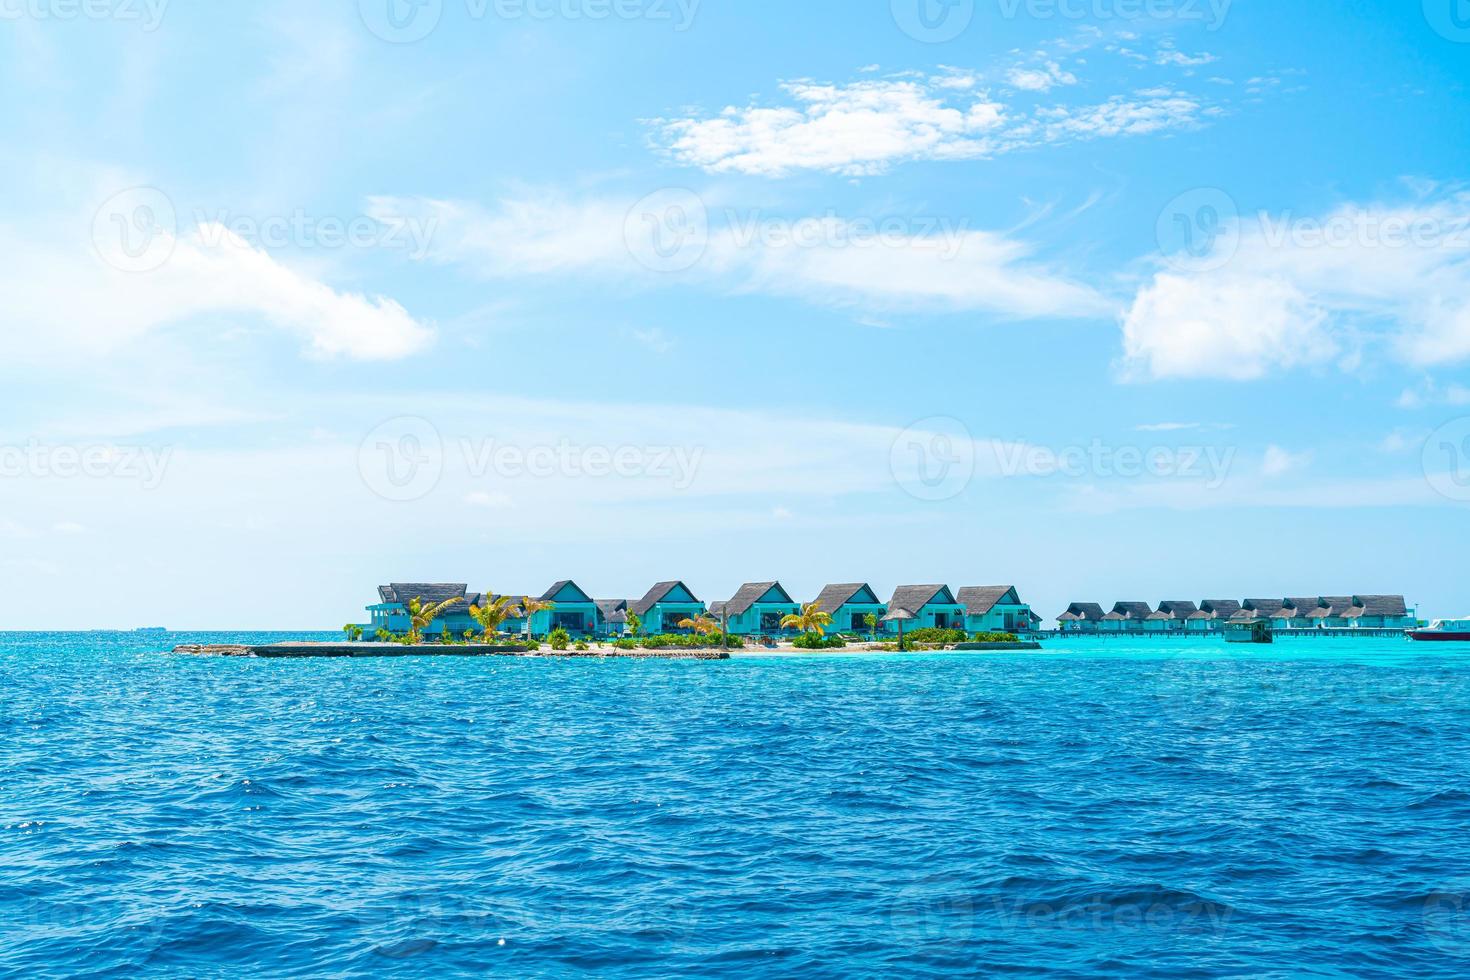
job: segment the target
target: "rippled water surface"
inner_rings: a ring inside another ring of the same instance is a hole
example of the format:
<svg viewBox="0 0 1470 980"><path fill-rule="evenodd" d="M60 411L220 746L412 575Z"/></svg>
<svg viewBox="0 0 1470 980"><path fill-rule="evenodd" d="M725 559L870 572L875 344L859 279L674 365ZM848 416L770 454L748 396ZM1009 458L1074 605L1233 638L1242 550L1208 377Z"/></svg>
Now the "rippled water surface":
<svg viewBox="0 0 1470 980"><path fill-rule="evenodd" d="M1467 975L1470 967L1470 648L1428 648L1397 641L1289 641L1255 649L1210 642L1065 641L1040 654L738 660L726 663L517 660L266 661L172 657L160 647L239 635L7 634L0 649L0 973L209 976L394 974L827 976L1028 973L1115 976Z"/></svg>

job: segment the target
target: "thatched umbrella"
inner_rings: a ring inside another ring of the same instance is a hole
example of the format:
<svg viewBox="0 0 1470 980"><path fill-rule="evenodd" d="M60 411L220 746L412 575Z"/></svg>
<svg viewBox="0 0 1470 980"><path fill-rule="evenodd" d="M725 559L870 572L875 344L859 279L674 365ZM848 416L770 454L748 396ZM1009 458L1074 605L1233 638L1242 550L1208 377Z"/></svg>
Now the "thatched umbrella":
<svg viewBox="0 0 1470 980"><path fill-rule="evenodd" d="M904 622L913 620L918 617L909 610L900 607L892 610L881 621L886 622L896 622L898 626L898 648L901 653L904 649L904 641L903 636Z"/></svg>

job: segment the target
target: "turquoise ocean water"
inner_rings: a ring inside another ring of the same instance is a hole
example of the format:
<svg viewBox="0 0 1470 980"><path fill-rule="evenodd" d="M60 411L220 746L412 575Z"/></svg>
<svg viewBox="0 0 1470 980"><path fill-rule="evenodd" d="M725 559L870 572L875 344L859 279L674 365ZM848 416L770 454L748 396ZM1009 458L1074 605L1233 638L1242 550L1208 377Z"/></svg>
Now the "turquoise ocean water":
<svg viewBox="0 0 1470 980"><path fill-rule="evenodd" d="M1079 976L1438 976L1470 974L1470 648L1384 641L1289 640L1270 647L1231 647L1217 641L1058 640L1045 653L755 659L719 663L521 660L260 661L174 657L160 651L178 642L279 638L276 634L0 634L0 975L472 975L941 976L1001 973Z"/></svg>

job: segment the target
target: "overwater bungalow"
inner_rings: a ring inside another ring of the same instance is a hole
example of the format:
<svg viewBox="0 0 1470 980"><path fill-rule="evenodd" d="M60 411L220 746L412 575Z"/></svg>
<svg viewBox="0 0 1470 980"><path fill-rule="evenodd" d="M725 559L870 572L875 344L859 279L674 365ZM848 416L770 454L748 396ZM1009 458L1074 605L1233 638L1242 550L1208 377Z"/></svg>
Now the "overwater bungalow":
<svg viewBox="0 0 1470 980"><path fill-rule="evenodd" d="M1160 603L1158 609L1145 620L1145 631L1183 632L1187 627L1189 617L1200 611L1193 601L1185 600L1167 600Z"/></svg>
<svg viewBox="0 0 1470 980"><path fill-rule="evenodd" d="M1382 629L1411 629L1419 624L1414 610L1408 609L1404 595L1358 595L1353 597L1352 625L1359 628Z"/></svg>
<svg viewBox="0 0 1470 980"><path fill-rule="evenodd" d="M1031 610L1029 605L1021 601L1014 585L979 587L962 587L957 594L958 602L965 607L965 629L971 632L1010 632L1025 631L1031 628Z"/></svg>
<svg viewBox="0 0 1470 980"><path fill-rule="evenodd" d="M1208 599L1201 602L1200 608L1189 616L1185 626L1188 632L1221 632L1235 615L1242 610L1242 603L1235 600Z"/></svg>
<svg viewBox="0 0 1470 980"><path fill-rule="evenodd" d="M1279 599L1245 599L1241 610L1232 616L1233 621L1265 620L1270 622L1273 629L1287 629L1291 618L1291 610L1286 608L1286 601Z"/></svg>
<svg viewBox="0 0 1470 980"><path fill-rule="evenodd" d="M963 629L965 625L965 607L957 601L947 585L912 585L897 587L888 605L889 610L904 609L914 614L914 618L906 623L905 629L909 631L922 628Z"/></svg>
<svg viewBox="0 0 1470 980"><path fill-rule="evenodd" d="M709 610L711 615L727 624L728 632L734 635L772 635L784 632L780 622L787 616L799 613L800 607L779 582L745 583L730 601L711 603Z"/></svg>
<svg viewBox="0 0 1470 980"><path fill-rule="evenodd" d="M1105 615L1102 607L1099 603L1083 602L1075 602L1070 604L1067 610L1056 618L1061 632L1095 632L1099 630Z"/></svg>
<svg viewBox="0 0 1470 980"><path fill-rule="evenodd" d="M871 586L866 583L828 584L814 601L819 611L824 612L832 617L832 631L837 632L869 633L873 629L868 626L866 617L870 615L880 622L887 613L887 608L878 598Z"/></svg>
<svg viewBox="0 0 1470 980"><path fill-rule="evenodd" d="M1116 602L1113 609L1103 617L1100 629L1104 632L1142 632L1154 610L1147 602L1135 601Z"/></svg>
<svg viewBox="0 0 1470 980"><path fill-rule="evenodd" d="M395 583L378 587L379 601L366 607L370 615L369 632L383 630L397 634L408 633L411 627L408 604L416 598L427 604L436 604L453 599L460 599L439 619L434 620L425 631L426 634L439 634L446 627L457 637L466 629L478 629L478 625L469 614L469 608L481 602L482 594L468 592L467 583Z"/></svg>
<svg viewBox="0 0 1470 980"><path fill-rule="evenodd" d="M1289 597L1284 600L1282 612L1286 621L1285 625L1276 628L1308 629L1317 627L1317 620L1313 618L1314 613L1325 606L1321 596Z"/></svg>
<svg viewBox="0 0 1470 980"><path fill-rule="evenodd" d="M644 634L675 633L688 632L677 625L682 621L694 618L707 612L706 604L697 598L685 584L679 581L660 582L652 587L644 597L631 604L630 610L640 618Z"/></svg>

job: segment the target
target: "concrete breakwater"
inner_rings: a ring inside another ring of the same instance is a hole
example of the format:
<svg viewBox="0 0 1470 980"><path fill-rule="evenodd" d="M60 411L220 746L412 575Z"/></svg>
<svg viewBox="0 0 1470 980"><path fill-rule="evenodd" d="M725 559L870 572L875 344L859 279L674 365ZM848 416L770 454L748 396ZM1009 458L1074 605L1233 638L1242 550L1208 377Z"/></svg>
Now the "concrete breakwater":
<svg viewBox="0 0 1470 980"><path fill-rule="evenodd" d="M611 649L554 651L547 648L537 651L527 651L520 648L478 644L459 645L425 644L288 642L264 645L222 644L185 644L174 647L173 653L197 656L247 657L284 659L297 658L464 657L505 657L587 659L729 660L729 653L719 650L624 650Z"/></svg>

